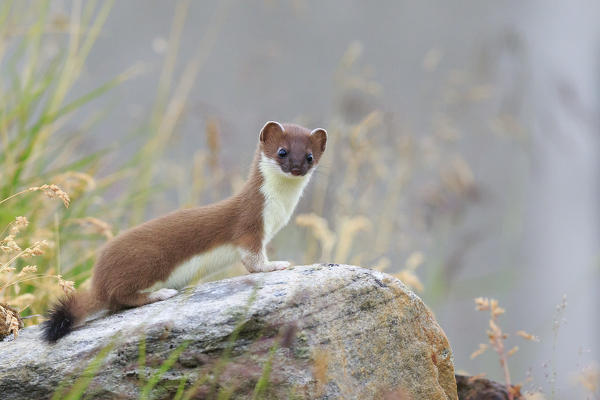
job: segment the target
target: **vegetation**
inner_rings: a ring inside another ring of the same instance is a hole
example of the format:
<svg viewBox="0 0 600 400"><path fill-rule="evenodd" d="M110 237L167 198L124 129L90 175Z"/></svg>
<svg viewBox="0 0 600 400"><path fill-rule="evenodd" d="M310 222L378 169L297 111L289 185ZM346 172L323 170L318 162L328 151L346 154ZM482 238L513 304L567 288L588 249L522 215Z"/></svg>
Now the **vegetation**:
<svg viewBox="0 0 600 400"><path fill-rule="evenodd" d="M105 2L95 11L92 3L73 11L71 24L59 16L49 16L48 2L40 2L38 8L30 9L25 2L2 2L0 10L0 59L2 70L0 77L0 137L2 150L0 154L0 224L2 231L0 257L0 302L16 307L25 318L32 317L26 323L37 323L47 304L63 292L73 291L74 283L81 284L87 279L99 242L113 235L109 224L93 216L102 212L109 204L97 204L96 198L119 177L110 176L98 181L94 176L104 151L78 157L80 134L97 121L85 121L73 132L66 124L75 120L79 109L132 76L130 70L80 96L71 96L71 90L76 84L89 53L109 13L111 2ZM49 32L65 33L70 39L67 47L48 51L52 38ZM46 197L62 201L48 201ZM76 202L69 208L71 200Z"/></svg>

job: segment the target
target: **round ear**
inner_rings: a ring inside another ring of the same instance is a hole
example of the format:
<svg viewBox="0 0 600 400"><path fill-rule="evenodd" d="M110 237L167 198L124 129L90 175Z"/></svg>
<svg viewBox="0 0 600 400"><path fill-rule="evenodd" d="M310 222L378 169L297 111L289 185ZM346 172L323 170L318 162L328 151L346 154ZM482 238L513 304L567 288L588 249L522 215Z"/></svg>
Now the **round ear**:
<svg viewBox="0 0 600 400"><path fill-rule="evenodd" d="M284 130L283 126L278 122L274 121L268 121L261 130L259 138L261 142L265 142L269 140L269 138L273 137L276 135L283 134Z"/></svg>
<svg viewBox="0 0 600 400"><path fill-rule="evenodd" d="M314 129L311 133L311 137L314 142L318 145L321 152L324 152L326 147L327 138L327 134L326 130L321 128L316 128L318 129Z"/></svg>

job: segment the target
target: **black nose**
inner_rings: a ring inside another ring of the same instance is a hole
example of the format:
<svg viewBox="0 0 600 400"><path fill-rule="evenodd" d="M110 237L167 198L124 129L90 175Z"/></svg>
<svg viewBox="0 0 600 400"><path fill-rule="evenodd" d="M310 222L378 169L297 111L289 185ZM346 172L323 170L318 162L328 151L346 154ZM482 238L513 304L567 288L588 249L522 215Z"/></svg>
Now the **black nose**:
<svg viewBox="0 0 600 400"><path fill-rule="evenodd" d="M301 168L297 167L293 167L292 169L291 167L291 171L292 175L297 176L301 175Z"/></svg>

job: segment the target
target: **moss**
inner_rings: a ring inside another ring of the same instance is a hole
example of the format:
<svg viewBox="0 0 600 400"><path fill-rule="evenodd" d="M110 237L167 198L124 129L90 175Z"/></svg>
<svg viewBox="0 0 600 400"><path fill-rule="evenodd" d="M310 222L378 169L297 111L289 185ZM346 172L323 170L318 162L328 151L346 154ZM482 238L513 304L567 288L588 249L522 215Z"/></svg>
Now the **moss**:
<svg viewBox="0 0 600 400"><path fill-rule="evenodd" d="M311 355L310 347L308 344L307 338L304 332L300 332L296 337L293 349L293 354L295 358L300 359L306 360L310 359L310 353Z"/></svg>
<svg viewBox="0 0 600 400"><path fill-rule="evenodd" d="M375 302L370 299L368 299L368 300L361 303L359 307L361 311L369 311L375 309L376 306Z"/></svg>

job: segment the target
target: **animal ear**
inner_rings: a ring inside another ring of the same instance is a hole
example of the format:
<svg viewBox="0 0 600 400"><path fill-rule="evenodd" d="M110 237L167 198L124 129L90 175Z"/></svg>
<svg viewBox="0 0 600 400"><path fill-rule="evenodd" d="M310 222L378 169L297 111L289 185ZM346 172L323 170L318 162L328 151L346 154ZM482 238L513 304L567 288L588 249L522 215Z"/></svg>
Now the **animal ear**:
<svg viewBox="0 0 600 400"><path fill-rule="evenodd" d="M311 140L317 145L321 152L324 152L326 147L327 138L327 134L326 130L321 128L316 128L318 129L314 129L311 133Z"/></svg>
<svg viewBox="0 0 600 400"><path fill-rule="evenodd" d="M268 121L261 130L259 138L262 143L267 142L271 138L275 137L284 133L284 129L282 125L278 122L274 121Z"/></svg>

